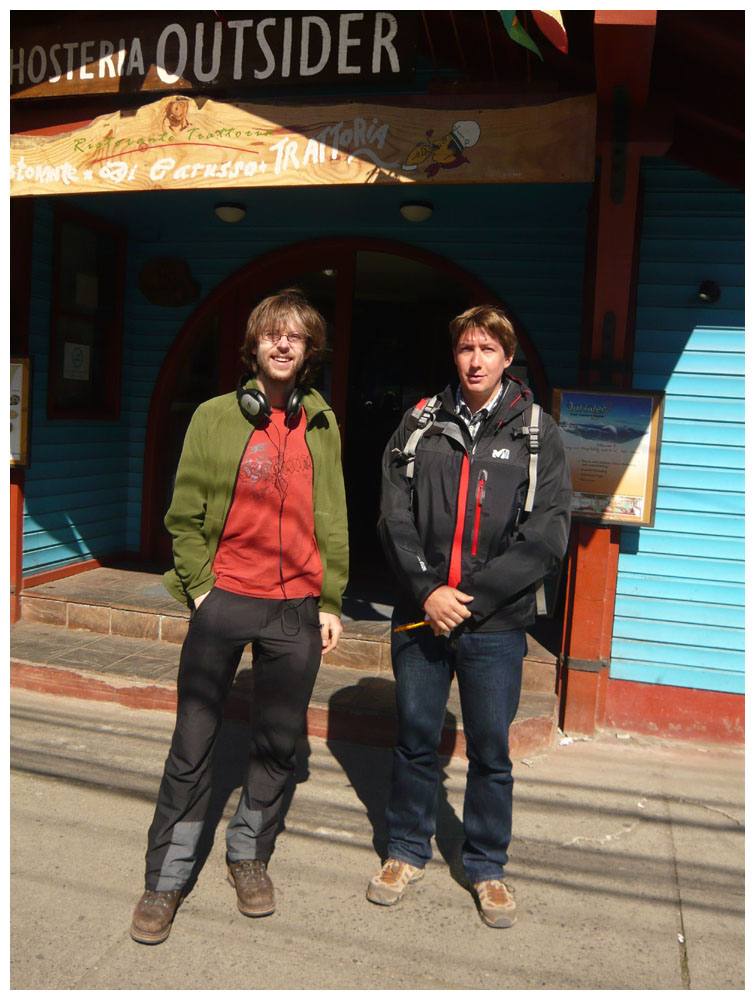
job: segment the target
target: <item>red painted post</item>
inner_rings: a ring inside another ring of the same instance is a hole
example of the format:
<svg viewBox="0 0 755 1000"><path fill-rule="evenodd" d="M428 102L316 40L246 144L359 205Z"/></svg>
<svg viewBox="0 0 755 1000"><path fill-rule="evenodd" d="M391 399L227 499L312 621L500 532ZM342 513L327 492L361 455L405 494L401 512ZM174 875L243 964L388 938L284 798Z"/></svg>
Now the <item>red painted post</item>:
<svg viewBox="0 0 755 1000"><path fill-rule="evenodd" d="M595 261L594 300L590 336L582 359L585 385L629 385L633 350L633 308L638 254L640 202L640 166L643 144L632 131L633 117L647 105L655 25L655 11L595 11L595 64L599 107L598 122L598 153L601 157ZM620 529L582 523L574 526L570 560L570 591L565 632L565 661L562 676L561 723L565 733L591 736L605 723L607 687L610 664Z"/></svg>
<svg viewBox="0 0 755 1000"><path fill-rule="evenodd" d="M10 214L10 229L13 251L10 257L10 356L26 357L29 353L29 318L31 287L34 205L33 198L11 199ZM10 619L11 624L20 618L20 601L23 584L22 564L23 558L23 516L25 469L19 465L10 469L9 529L10 541Z"/></svg>
<svg viewBox="0 0 755 1000"><path fill-rule="evenodd" d="M20 601L22 586L23 526L23 500L24 472L23 468L11 468L10 483L10 624L16 622L20 617Z"/></svg>
<svg viewBox="0 0 755 1000"><path fill-rule="evenodd" d="M604 719L606 684L610 658L618 556L618 530L583 523L575 525L571 556L573 579L569 608L570 626L568 633L566 655L566 677L564 685L561 725L567 734L593 735Z"/></svg>

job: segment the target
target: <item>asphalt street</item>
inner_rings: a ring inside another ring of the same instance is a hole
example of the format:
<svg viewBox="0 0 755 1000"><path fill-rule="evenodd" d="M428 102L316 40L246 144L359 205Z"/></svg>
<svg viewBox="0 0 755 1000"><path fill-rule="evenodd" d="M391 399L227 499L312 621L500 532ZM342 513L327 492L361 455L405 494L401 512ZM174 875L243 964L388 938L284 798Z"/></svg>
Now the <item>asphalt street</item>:
<svg viewBox="0 0 755 1000"><path fill-rule="evenodd" d="M133 908L141 892L145 840L173 724L169 714L11 690L11 905L10 986L22 990L121 990L588 989L744 989L744 753L614 738L557 745L546 754L516 763L514 836L507 876L518 900L519 920L511 930L493 930L481 923L469 892L457 880L465 764L451 761L443 767L436 852L426 877L395 908L376 907L365 900L366 883L379 866L391 752L310 738L302 741L297 779L269 871L276 885L279 909L267 919L246 919L236 909L234 892L225 880L224 829L237 801L245 752L245 726L225 723L215 765L216 789L197 882L179 911L169 940L156 948L135 944L127 933Z"/></svg>

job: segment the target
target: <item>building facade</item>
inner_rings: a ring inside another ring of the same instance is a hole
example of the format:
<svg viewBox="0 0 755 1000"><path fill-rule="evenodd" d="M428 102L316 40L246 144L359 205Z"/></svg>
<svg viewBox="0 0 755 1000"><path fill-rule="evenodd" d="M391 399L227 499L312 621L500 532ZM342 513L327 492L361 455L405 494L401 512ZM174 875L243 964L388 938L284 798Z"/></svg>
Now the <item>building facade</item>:
<svg viewBox="0 0 755 1000"><path fill-rule="evenodd" d="M287 284L302 286L328 320L329 350L319 378L342 426L353 552L351 588L366 600L381 599L388 587L374 533L380 452L403 410L451 376L447 320L473 302L496 301L510 310L521 340L515 369L548 409L559 391L652 392L663 400L651 523L631 524L575 516L569 553L545 632L560 660L561 725L572 734L609 727L662 735L741 742L744 731L744 217L742 134L738 131L743 43L735 11L718 22L687 12L564 12L559 23L519 11L515 23L496 12L253 12L253 17L180 11L171 14L67 12L49 20L14 14L11 31L11 357L28 372L23 451L11 468L12 616L17 616L24 587L125 555L155 567L169 562L169 541L162 525L185 428L196 404L237 384L244 319L258 298ZM698 56L709 61L704 98L691 67Z"/></svg>

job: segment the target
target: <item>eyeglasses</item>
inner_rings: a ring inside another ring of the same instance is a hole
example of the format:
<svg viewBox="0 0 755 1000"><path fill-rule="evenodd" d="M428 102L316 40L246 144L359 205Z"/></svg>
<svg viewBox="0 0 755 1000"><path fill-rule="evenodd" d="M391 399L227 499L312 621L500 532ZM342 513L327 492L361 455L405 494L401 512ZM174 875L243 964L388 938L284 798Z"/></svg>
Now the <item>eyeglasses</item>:
<svg viewBox="0 0 755 1000"><path fill-rule="evenodd" d="M303 344L308 340L307 335L296 332L287 332L267 331L260 334L260 340L270 344L277 344L285 335L290 345L297 347Z"/></svg>

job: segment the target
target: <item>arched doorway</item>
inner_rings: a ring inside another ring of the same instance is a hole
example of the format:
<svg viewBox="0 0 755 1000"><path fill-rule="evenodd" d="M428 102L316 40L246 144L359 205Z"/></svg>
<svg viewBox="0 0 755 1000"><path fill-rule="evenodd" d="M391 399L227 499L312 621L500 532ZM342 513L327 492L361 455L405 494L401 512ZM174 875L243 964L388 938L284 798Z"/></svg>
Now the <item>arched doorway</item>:
<svg viewBox="0 0 755 1000"><path fill-rule="evenodd" d="M197 405L207 398L233 389L242 370L239 353L247 317L258 300L287 285L299 286L323 314L328 324L328 349L316 386L333 406L341 428L349 515L351 558L349 593L354 599L389 600L391 584L376 537L381 454L404 409L447 383L453 372L447 333L449 319L472 304L498 300L480 281L442 258L408 246L371 239L341 239L302 244L276 251L241 268L207 298L184 326L164 362L157 381L148 418L145 454L142 530L142 556L170 565L170 539L161 522L171 498L173 479L187 425ZM537 353L519 329L520 349L515 374L528 379L541 397L547 388Z"/></svg>

